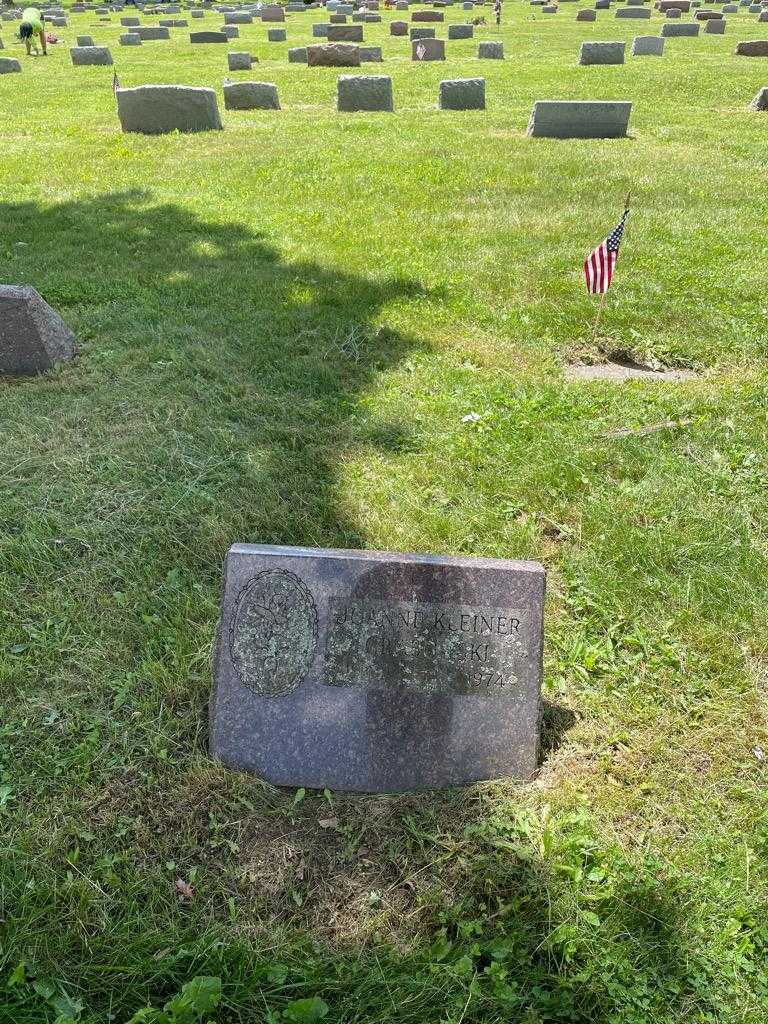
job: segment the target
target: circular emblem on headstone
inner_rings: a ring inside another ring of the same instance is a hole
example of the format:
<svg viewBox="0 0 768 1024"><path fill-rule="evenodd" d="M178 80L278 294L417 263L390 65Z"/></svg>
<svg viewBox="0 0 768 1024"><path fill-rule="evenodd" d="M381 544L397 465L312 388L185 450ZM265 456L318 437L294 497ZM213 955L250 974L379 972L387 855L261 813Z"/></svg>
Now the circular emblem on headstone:
<svg viewBox="0 0 768 1024"><path fill-rule="evenodd" d="M310 591L296 574L283 569L269 569L258 574L241 591L237 599L229 631L231 657L242 684L257 695L267 697L283 696L296 689L308 673L314 657L318 636L317 609Z"/></svg>

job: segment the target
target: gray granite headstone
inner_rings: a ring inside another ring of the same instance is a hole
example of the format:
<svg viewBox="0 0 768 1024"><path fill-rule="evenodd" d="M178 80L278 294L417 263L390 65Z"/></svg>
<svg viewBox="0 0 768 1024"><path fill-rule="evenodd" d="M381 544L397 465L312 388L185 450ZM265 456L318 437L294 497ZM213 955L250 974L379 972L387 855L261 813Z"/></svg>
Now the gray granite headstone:
<svg viewBox="0 0 768 1024"><path fill-rule="evenodd" d="M538 563L235 544L227 557L211 707L210 750L229 767L252 771L278 785L379 792L444 787L499 777L530 778L536 769L539 738L544 570Z"/></svg>
<svg viewBox="0 0 768 1024"><path fill-rule="evenodd" d="M392 112L393 108L393 101L392 78L387 76L340 75L337 81L337 110L341 112L374 111Z"/></svg>
<svg viewBox="0 0 768 1024"><path fill-rule="evenodd" d="M307 53L307 62L309 67L358 67L361 61L360 54L360 49L356 44L342 43L335 43L322 45L310 45L306 47Z"/></svg>
<svg viewBox="0 0 768 1024"><path fill-rule="evenodd" d="M468 39L473 38L474 28L472 25L460 24L453 24L448 27L448 40L463 39Z"/></svg>
<svg viewBox="0 0 768 1024"><path fill-rule="evenodd" d="M239 82L235 83L225 83L223 88L226 110L272 109L279 110L280 106L277 87L274 83L254 82Z"/></svg>
<svg viewBox="0 0 768 1024"><path fill-rule="evenodd" d="M141 36L137 33L124 33L119 36L119 44L122 46L133 46L142 45L142 41Z"/></svg>
<svg viewBox="0 0 768 1024"><path fill-rule="evenodd" d="M425 38L421 39L414 39L411 44L412 50L412 60L424 62L429 61L441 61L445 60L445 44L444 40L435 38Z"/></svg>
<svg viewBox="0 0 768 1024"><path fill-rule="evenodd" d="M436 36L436 30L433 28L420 28L418 27L409 29L409 36L410 40L429 39L434 39Z"/></svg>
<svg viewBox="0 0 768 1024"><path fill-rule="evenodd" d="M626 135L632 105L631 101L541 100L535 102L527 131L528 136L552 138L620 138Z"/></svg>
<svg viewBox="0 0 768 1024"><path fill-rule="evenodd" d="M408 33L408 26L407 22L401 21L394 21L390 23L390 35L395 36L406 36Z"/></svg>
<svg viewBox="0 0 768 1024"><path fill-rule="evenodd" d="M228 37L223 33L215 31L200 31L190 33L190 41L192 44L213 43L228 43Z"/></svg>
<svg viewBox="0 0 768 1024"><path fill-rule="evenodd" d="M657 36L636 36L633 40L631 52L633 56L662 56L664 52L664 39Z"/></svg>
<svg viewBox="0 0 768 1024"><path fill-rule="evenodd" d="M100 46L80 46L70 48L70 54L73 66L84 66L89 65L112 66L113 60L109 48Z"/></svg>
<svg viewBox="0 0 768 1024"><path fill-rule="evenodd" d="M682 22L675 24L666 24L661 27L661 36L665 38L676 37L689 37L698 36L700 31L700 23L694 22Z"/></svg>
<svg viewBox="0 0 768 1024"><path fill-rule="evenodd" d="M768 87L762 87L753 99L748 108L753 111L764 111L768 110Z"/></svg>
<svg viewBox="0 0 768 1024"><path fill-rule="evenodd" d="M752 57L768 57L768 40L752 40L738 43L735 50L735 54Z"/></svg>
<svg viewBox="0 0 768 1024"><path fill-rule="evenodd" d="M69 360L74 356L75 342L74 335L61 318L42 298L36 290L29 286L0 285L0 374L17 376L34 374L52 368L55 363Z"/></svg>
<svg viewBox="0 0 768 1024"><path fill-rule="evenodd" d="M625 45L624 41L598 42L584 41L581 45L579 59L579 65L608 65L623 64L625 56Z"/></svg>
<svg viewBox="0 0 768 1024"><path fill-rule="evenodd" d="M438 102L439 109L446 110L484 110L486 106L485 101L485 79L481 78L446 80L440 82Z"/></svg>
<svg viewBox="0 0 768 1024"><path fill-rule="evenodd" d="M504 59L504 50L502 41L481 41L478 46L478 58L483 59Z"/></svg>
<svg viewBox="0 0 768 1024"><path fill-rule="evenodd" d="M228 62L228 70L232 71L245 70L250 70L252 65L252 57L250 52L236 51L231 51L227 54Z"/></svg>
<svg viewBox="0 0 768 1024"><path fill-rule="evenodd" d="M725 34L726 26L726 20L722 18L720 19L706 21L704 31L707 34Z"/></svg>
<svg viewBox="0 0 768 1024"><path fill-rule="evenodd" d="M327 36L329 43L338 42L363 42L363 29L362 25L336 25L329 25Z"/></svg>
<svg viewBox="0 0 768 1024"><path fill-rule="evenodd" d="M222 126L214 89L172 85L146 85L133 88L117 88L116 93L118 114L123 132L134 132L153 135L166 133L176 130L183 132L194 132L210 130L220 130Z"/></svg>

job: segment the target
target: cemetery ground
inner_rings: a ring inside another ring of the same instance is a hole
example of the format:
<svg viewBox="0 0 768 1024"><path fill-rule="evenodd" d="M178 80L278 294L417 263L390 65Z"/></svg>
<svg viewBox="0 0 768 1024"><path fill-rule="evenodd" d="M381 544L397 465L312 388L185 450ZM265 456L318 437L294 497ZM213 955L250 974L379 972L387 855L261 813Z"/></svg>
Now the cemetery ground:
<svg viewBox="0 0 768 1024"><path fill-rule="evenodd" d="M320 11L288 18L288 43L266 43L266 25L243 26L231 49L252 50L261 63L229 77L277 82L282 111L223 112L227 46L189 46L187 29L134 50L118 48L119 17L73 16L49 54L0 79L0 281L34 285L78 336L79 358L45 377L1 382L0 604L0 1022L125 1022L143 1006L161 1007L197 975L221 980L221 1003L204 1018L224 1022L526 1022L764 1022L768 1014L765 787L767 422L765 248L767 116L746 109L768 78L768 62L734 57L736 41L762 37L754 18L730 16L726 35L667 40L665 55L610 67L577 67L579 42L658 32L662 20L575 22L576 4L548 19L507 1L504 25L449 44L447 63L417 65L384 23L364 27L394 81L394 114L336 114L336 71L286 63L286 48L305 44ZM548 568L542 769L532 784L492 783L457 791L380 797L279 790L219 766L206 755L206 713L223 556L234 541L540 558ZM108 67L71 67L67 47L82 32L111 47L123 86L170 81L218 88L224 131L153 138L120 134ZM532 102L544 98L632 98L628 140L561 142L524 137ZM585 255L614 225L631 188L632 215L596 343L580 270ZM568 380L567 364L617 355L696 372L681 382ZM440 79L485 75L488 111L455 113L434 109ZM476 61L477 38L504 39L506 61ZM5 54L22 55L4 24ZM178 1002L166 1019L188 1020Z"/></svg>

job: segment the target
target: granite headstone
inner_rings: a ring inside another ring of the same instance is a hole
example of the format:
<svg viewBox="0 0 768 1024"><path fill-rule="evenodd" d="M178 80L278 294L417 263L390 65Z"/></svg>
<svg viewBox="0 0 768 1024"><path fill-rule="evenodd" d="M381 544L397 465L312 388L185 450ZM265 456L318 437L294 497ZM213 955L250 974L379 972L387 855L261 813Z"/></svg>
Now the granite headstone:
<svg viewBox="0 0 768 1024"><path fill-rule="evenodd" d="M278 785L380 792L442 787L499 777L530 778L536 769L539 739L544 568L536 562L234 544L227 556L211 706L210 752L232 768L252 771Z"/></svg>

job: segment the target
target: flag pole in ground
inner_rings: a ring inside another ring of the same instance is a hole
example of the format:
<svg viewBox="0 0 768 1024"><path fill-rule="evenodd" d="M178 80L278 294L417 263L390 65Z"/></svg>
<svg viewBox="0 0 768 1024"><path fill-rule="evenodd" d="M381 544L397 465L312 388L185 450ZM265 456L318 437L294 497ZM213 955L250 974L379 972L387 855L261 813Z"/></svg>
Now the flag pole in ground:
<svg viewBox="0 0 768 1024"><path fill-rule="evenodd" d="M624 206L624 212L618 225L614 230L586 259L584 265L585 278L588 291L592 294L599 293L600 299L596 314L592 332L592 345L596 343L597 334L605 302L607 292L610 287L627 216L629 212L629 206L631 195L631 191L626 194Z"/></svg>

